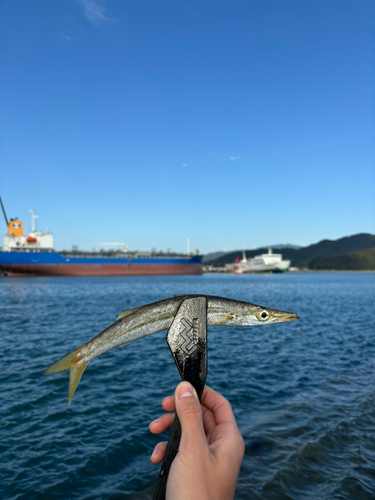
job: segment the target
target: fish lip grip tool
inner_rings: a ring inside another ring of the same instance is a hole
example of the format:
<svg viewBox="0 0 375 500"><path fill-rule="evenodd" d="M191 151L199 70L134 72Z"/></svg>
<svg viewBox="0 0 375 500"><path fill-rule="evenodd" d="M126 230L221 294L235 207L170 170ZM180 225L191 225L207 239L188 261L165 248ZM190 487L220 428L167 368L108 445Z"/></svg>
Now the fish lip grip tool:
<svg viewBox="0 0 375 500"><path fill-rule="evenodd" d="M166 340L182 379L191 383L194 387L200 400L202 396L207 376L207 300L205 296L197 296L183 300L166 335ZM173 423L163 462L157 483L153 500L165 500L167 482L170 468L175 457L178 452L181 436L181 426L177 413Z"/></svg>

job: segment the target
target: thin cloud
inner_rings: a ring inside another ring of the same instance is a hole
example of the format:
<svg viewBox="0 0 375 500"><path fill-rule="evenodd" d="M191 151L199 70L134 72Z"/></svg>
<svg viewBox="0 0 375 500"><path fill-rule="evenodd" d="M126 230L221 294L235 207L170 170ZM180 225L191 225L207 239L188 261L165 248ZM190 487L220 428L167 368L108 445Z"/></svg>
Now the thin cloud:
<svg viewBox="0 0 375 500"><path fill-rule="evenodd" d="M108 21L109 19L105 14L105 8L98 4L97 0L78 0L80 4L81 4L83 8L84 14L89 21L94 24L98 24L105 21Z"/></svg>
<svg viewBox="0 0 375 500"><path fill-rule="evenodd" d="M183 163L182 166L183 167L185 167L189 165L187 163Z"/></svg>
<svg viewBox="0 0 375 500"><path fill-rule="evenodd" d="M73 39L70 35L64 34L60 34L60 38L63 42L68 43L70 43Z"/></svg>
<svg viewBox="0 0 375 500"><path fill-rule="evenodd" d="M237 160L241 159L241 156L232 156L228 159L233 160Z"/></svg>

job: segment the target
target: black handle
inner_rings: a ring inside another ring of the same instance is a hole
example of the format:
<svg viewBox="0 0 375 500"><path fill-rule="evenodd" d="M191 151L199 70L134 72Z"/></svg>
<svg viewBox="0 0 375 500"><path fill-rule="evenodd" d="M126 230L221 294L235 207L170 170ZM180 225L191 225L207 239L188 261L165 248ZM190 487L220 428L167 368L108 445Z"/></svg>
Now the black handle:
<svg viewBox="0 0 375 500"><path fill-rule="evenodd" d="M176 412L175 416L167 446L164 459L159 476L157 483L153 500L164 500L165 498L167 482L171 465L178 451L181 437L181 426L180 421Z"/></svg>
<svg viewBox="0 0 375 500"><path fill-rule="evenodd" d="M206 337L207 317L207 302L205 297L201 296L196 296L183 300L177 313L167 334L166 339L182 379L191 383L194 387L200 400L202 396L207 374L207 341ZM153 500L165 500L166 489L170 468L174 459L178 452L181 436L181 425L176 412L163 462L157 483Z"/></svg>

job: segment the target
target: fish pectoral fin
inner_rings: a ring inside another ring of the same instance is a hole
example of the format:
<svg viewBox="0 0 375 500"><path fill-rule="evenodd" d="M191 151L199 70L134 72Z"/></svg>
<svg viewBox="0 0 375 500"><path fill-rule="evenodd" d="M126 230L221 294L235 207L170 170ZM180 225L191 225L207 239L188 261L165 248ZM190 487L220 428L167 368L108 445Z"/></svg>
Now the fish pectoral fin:
<svg viewBox="0 0 375 500"><path fill-rule="evenodd" d="M115 321L118 321L135 313L143 307L143 306L132 309L128 310L127 310L121 313L117 314L117 320Z"/></svg>
<svg viewBox="0 0 375 500"><path fill-rule="evenodd" d="M136 340L138 339L134 339L132 340L131 340L119 346L119 347L123 347L135 341Z"/></svg>
<svg viewBox="0 0 375 500"><path fill-rule="evenodd" d="M226 315L224 316L219 318L212 323L211 322L210 326L219 325L226 322L227 321L231 320L235 317L231 315Z"/></svg>

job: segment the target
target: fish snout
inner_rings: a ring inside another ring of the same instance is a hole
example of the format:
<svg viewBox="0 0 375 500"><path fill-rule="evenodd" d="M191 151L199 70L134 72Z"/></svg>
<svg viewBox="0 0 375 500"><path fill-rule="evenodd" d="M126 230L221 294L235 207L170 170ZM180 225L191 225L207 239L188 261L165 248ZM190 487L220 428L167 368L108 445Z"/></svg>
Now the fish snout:
<svg viewBox="0 0 375 500"><path fill-rule="evenodd" d="M296 314L292 313L286 317L282 318L282 321L287 322L288 322L300 319Z"/></svg>

